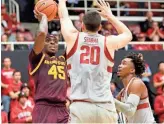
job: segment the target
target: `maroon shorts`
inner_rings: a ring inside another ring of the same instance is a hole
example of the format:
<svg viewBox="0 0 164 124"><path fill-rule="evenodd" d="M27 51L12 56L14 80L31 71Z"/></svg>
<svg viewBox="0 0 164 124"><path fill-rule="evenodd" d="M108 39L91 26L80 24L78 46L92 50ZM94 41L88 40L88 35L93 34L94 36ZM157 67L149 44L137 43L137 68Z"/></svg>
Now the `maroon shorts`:
<svg viewBox="0 0 164 124"><path fill-rule="evenodd" d="M55 105L39 104L36 104L33 110L32 117L32 122L35 123L67 123L69 118L69 113L65 105L61 104Z"/></svg>

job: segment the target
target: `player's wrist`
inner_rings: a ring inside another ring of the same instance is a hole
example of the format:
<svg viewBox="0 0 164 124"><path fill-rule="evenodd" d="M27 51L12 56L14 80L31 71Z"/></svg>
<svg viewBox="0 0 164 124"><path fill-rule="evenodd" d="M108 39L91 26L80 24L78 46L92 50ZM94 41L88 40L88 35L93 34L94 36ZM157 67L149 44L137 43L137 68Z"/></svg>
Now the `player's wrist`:
<svg viewBox="0 0 164 124"><path fill-rule="evenodd" d="M107 20L110 21L116 20L115 19L116 17L112 14L111 14L107 16Z"/></svg>

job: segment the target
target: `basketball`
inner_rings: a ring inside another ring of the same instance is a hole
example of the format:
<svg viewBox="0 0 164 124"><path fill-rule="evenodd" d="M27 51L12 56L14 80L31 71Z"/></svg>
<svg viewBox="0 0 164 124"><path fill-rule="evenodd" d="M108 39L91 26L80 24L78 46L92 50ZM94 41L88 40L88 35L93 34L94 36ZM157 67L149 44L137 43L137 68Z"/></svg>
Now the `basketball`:
<svg viewBox="0 0 164 124"><path fill-rule="evenodd" d="M38 11L44 13L47 17L48 21L52 21L53 19L57 18L58 9L57 4L55 1L51 0L40 0L36 3L35 7L35 11L37 8Z"/></svg>

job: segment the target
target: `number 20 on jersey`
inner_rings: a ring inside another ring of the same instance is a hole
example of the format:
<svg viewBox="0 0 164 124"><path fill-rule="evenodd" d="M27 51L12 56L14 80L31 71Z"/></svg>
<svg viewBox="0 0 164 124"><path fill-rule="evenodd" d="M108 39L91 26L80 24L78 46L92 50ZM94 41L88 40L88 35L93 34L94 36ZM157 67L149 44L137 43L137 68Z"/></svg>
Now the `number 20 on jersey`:
<svg viewBox="0 0 164 124"><path fill-rule="evenodd" d="M80 50L83 50L84 52L80 54L80 63L85 64L87 64L98 65L100 61L100 47L98 46L90 46L85 45L81 46Z"/></svg>

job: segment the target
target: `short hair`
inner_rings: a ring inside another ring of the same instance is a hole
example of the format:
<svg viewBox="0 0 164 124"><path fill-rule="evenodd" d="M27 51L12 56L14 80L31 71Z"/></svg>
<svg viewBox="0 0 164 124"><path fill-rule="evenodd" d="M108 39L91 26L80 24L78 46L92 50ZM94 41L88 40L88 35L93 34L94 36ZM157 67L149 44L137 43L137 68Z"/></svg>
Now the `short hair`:
<svg viewBox="0 0 164 124"><path fill-rule="evenodd" d="M137 76L141 76L145 71L145 64L143 59L142 58L141 53L134 53L132 52L130 53L125 57L128 58L132 59L132 63L134 64L135 69L135 73Z"/></svg>
<svg viewBox="0 0 164 124"><path fill-rule="evenodd" d="M13 75L14 77L15 73L18 73L16 72L22 73L18 70L14 70Z"/></svg>
<svg viewBox="0 0 164 124"><path fill-rule="evenodd" d="M97 32L101 23L101 17L97 11L90 11L86 13L83 18L83 22L87 30L95 32L96 30Z"/></svg>

